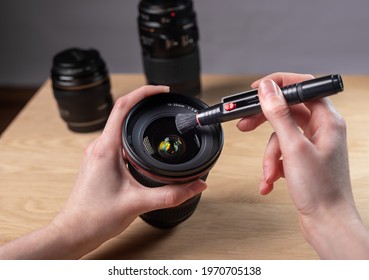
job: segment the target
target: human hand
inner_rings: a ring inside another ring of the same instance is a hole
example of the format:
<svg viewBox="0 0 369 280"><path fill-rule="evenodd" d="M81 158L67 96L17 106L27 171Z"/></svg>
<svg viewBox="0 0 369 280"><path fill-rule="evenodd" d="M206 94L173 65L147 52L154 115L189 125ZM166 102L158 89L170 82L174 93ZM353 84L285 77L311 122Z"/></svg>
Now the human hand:
<svg viewBox="0 0 369 280"><path fill-rule="evenodd" d="M191 183L178 185L169 185L157 188L147 188L138 183L131 175L127 169L121 143L122 127L123 121L129 110L138 102L145 97L162 92L168 92L170 88L162 86L144 86L117 100L102 135L87 147L77 180L70 196L60 214L54 219L53 224L62 231L70 238L72 243L83 243L81 247L85 249L78 254L82 255L100 245L106 240L119 234L139 215L149 211L176 206L195 195L201 192L206 188L206 184L200 179Z"/></svg>
<svg viewBox="0 0 369 280"><path fill-rule="evenodd" d="M288 189L292 199L298 211L300 226L305 237L313 246L322 258L343 258L350 257L348 250L343 249L348 245L346 238L354 238L358 235L367 237L367 241L361 244L368 244L369 238L367 230L363 225L356 209L352 193L350 181L345 121L336 111L328 99L322 99L288 107L279 87L305 80L314 77L307 75L276 73L256 82L251 86L259 88L259 99L264 113L248 119L241 120L238 124L238 128L242 131L248 131L254 129L267 119L275 131L271 136L264 155L263 164L263 173L259 188L260 193L265 195L271 192L276 181L285 176ZM368 257L362 245L357 244L357 250L350 248L351 253L355 251L354 257Z"/></svg>

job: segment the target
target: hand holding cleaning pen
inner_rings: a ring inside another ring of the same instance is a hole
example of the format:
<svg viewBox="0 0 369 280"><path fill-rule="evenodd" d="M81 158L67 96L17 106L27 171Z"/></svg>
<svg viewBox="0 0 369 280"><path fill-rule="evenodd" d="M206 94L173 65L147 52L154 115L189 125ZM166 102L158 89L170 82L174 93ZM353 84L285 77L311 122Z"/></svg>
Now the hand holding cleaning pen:
<svg viewBox="0 0 369 280"><path fill-rule="evenodd" d="M178 114L175 120L177 129L182 134L191 129L197 126L201 126L224 122L256 114L261 112L261 108L258 96L258 89L248 91L228 96L223 98L221 103L215 105L192 114ZM292 105L332 95L342 91L344 88L342 79L339 74L330 75L317 78L294 84L281 88L281 90L288 104Z"/></svg>

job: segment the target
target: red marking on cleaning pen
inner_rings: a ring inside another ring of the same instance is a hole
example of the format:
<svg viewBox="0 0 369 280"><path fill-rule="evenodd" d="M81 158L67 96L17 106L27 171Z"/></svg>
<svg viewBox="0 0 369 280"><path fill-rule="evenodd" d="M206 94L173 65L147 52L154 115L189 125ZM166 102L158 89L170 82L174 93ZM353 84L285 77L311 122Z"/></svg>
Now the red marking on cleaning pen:
<svg viewBox="0 0 369 280"><path fill-rule="evenodd" d="M227 111L231 111L235 109L237 107L236 104L237 103L231 103L233 102L229 103L228 103L224 105L224 109Z"/></svg>

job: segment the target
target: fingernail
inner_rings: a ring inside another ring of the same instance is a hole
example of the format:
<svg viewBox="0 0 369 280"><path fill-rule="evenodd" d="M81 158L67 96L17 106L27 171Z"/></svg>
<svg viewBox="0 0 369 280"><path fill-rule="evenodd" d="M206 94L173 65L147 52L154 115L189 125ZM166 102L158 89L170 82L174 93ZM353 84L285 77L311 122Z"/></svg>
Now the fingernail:
<svg viewBox="0 0 369 280"><path fill-rule="evenodd" d="M207 188L207 185L206 184L202 182L196 181L197 182L193 182L189 187L193 192L198 193L202 192L203 191Z"/></svg>
<svg viewBox="0 0 369 280"><path fill-rule="evenodd" d="M238 122L236 125L236 126L240 131L240 127L242 127L242 119L239 121Z"/></svg>
<svg viewBox="0 0 369 280"><path fill-rule="evenodd" d="M280 90L279 90L277 85L276 84L273 80L262 80L260 83L259 88L259 92L266 98L279 95L280 94Z"/></svg>
<svg viewBox="0 0 369 280"><path fill-rule="evenodd" d="M263 180L266 182L268 182L268 180L270 176L270 174L269 169L264 167L263 170Z"/></svg>
<svg viewBox="0 0 369 280"><path fill-rule="evenodd" d="M249 86L252 88L257 88L259 83L259 80L255 81Z"/></svg>
<svg viewBox="0 0 369 280"><path fill-rule="evenodd" d="M264 193L264 186L265 182L263 177L262 175L258 189L258 193L261 195L265 194Z"/></svg>
<svg viewBox="0 0 369 280"><path fill-rule="evenodd" d="M170 87L168 86L163 86L163 92L170 92Z"/></svg>

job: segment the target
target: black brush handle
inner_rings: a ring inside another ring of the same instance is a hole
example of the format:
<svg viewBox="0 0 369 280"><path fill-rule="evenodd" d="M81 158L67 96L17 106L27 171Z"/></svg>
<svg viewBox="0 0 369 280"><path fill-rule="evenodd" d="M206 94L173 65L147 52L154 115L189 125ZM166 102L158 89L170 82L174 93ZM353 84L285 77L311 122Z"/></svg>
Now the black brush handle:
<svg viewBox="0 0 369 280"><path fill-rule="evenodd" d="M258 96L258 89L248 91L228 96L223 98L222 103L210 107L197 113L197 118L199 125L208 125L237 119L256 114L261 112L261 108ZM292 105L329 96L337 93L343 91L344 87L342 79L339 74L332 74L283 87L281 90L288 104Z"/></svg>

